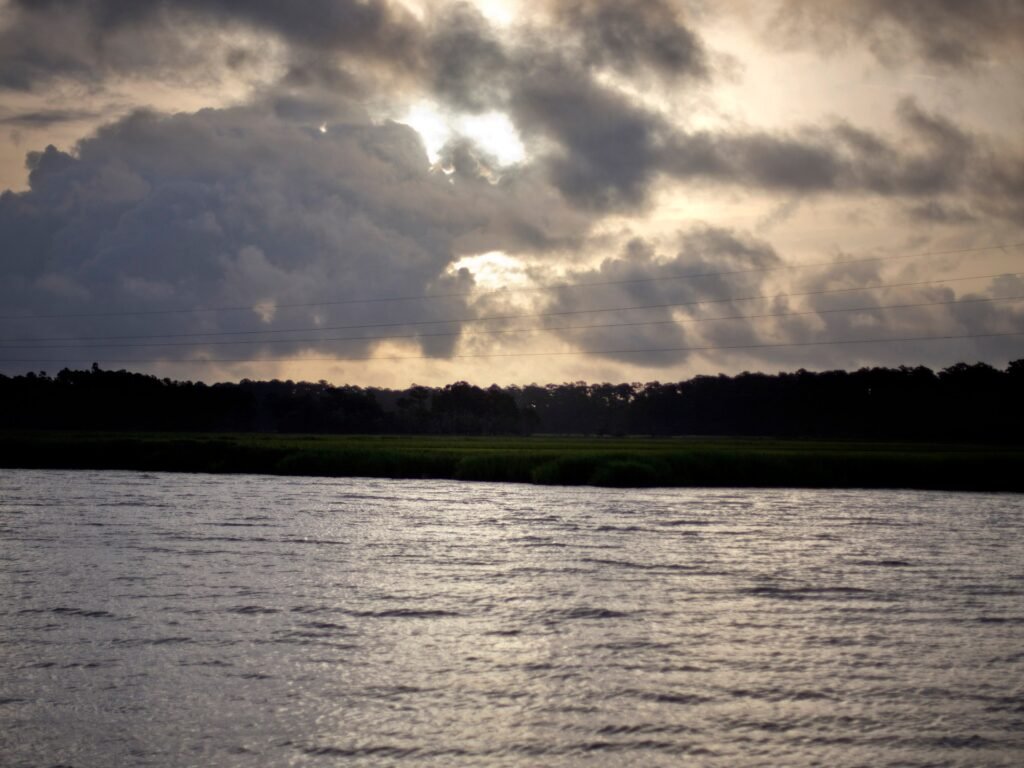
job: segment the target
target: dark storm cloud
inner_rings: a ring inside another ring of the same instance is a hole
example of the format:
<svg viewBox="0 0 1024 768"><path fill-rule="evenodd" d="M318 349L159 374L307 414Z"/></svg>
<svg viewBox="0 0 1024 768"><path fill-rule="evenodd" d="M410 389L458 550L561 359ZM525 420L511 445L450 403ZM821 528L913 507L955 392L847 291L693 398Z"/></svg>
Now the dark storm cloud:
<svg viewBox="0 0 1024 768"><path fill-rule="evenodd" d="M398 5L384 0L290 0L286 3L270 0L152 0L143 3L132 0L14 0L11 4L16 12L46 16L71 13L80 14L99 31L141 26L178 14L191 14L223 22L242 22L274 33L303 46L324 49L347 49L366 52L397 54L416 32L416 20Z"/></svg>
<svg viewBox="0 0 1024 768"><path fill-rule="evenodd" d="M707 132L691 133L676 130L664 144L663 154L650 164L653 169L677 179L799 194L833 194L915 199L947 195L959 201L949 203L949 212L970 206L999 218L1014 220L1024 205L1024 158L1019 151L966 131L947 118L924 110L912 100L903 100L896 111L905 129L902 135L892 138L844 123L823 127L810 127L792 134Z"/></svg>
<svg viewBox="0 0 1024 768"><path fill-rule="evenodd" d="M319 302L466 290L470 276L448 277L446 267L469 247L526 249L550 239L578 236L582 222L529 173L514 175L495 184L431 170L418 135L403 124L371 124L354 109L325 131L264 104L170 116L139 112L105 127L70 154L51 148L30 155L30 190L0 195L0 270L3 274L0 302L8 315L116 311L155 311L199 307L250 306L252 311L71 320L55 324L37 320L5 325L6 336L99 335L114 333L205 333L242 328L276 329L317 325L428 320L467 316L469 309L462 300L273 310L274 304ZM221 357L293 353L303 349L342 355L364 352L370 345L313 343L215 348L197 342L193 346L154 350L168 357L188 357L204 350ZM455 342L450 338L424 344L428 354L446 356ZM134 353L152 358L153 349ZM95 356L112 357L110 349Z"/></svg>
<svg viewBox="0 0 1024 768"><path fill-rule="evenodd" d="M494 79L505 89L494 105L507 110L526 139L544 138L547 148L540 144L536 162L544 168L552 184L574 205L597 213L641 209L647 204L654 183L663 178L803 195L832 194L919 198L945 195L965 196L996 217L1010 219L1018 215L1024 202L1024 159L1015 151L968 132L944 116L928 112L911 99L900 102L896 112L904 130L900 136L888 136L845 123L808 127L788 133L714 131L686 132L626 94L599 81L588 68L545 50L506 52L504 60L514 74Z"/></svg>
<svg viewBox="0 0 1024 768"><path fill-rule="evenodd" d="M510 106L515 123L529 135L538 133L555 143L555 151L543 159L553 183L569 199L578 205L601 210L636 207L645 201L649 185L659 168L663 138L670 130L660 117L642 108L626 96L599 84L577 68L559 61L548 61L518 81Z"/></svg>
<svg viewBox="0 0 1024 768"><path fill-rule="evenodd" d="M791 269L768 242L734 230L700 225L680 234L676 256L661 255L651 243L635 238L616 257L604 260L598 268L573 273L573 282L606 284L586 289L564 288L553 293L546 311L559 312L616 307L651 307L629 311L576 314L550 321L552 325L603 326L558 331L560 337L599 357L652 367L681 362L695 355L720 359L731 366L743 359L756 368L813 365L857 366L863 360L901 364L909 360L945 360L943 348L918 344L830 345L817 342L1011 332L1019 329L1024 318L1024 302L980 302L976 299L1024 295L1024 280L1011 276L992 279L989 284L964 291L940 284L882 288L886 284L918 281L927 277L906 264L894 268L883 261L846 263ZM959 343L962 349L1008 359L1019 353L1019 338L1009 337ZM681 348L704 348L699 351L642 352L646 349Z"/></svg>
<svg viewBox="0 0 1024 768"><path fill-rule="evenodd" d="M178 5L166 2L136 3L107 0L15 0L0 10L0 87L28 91L48 86L54 79L65 78L100 86L107 78L127 75L161 80L178 81L190 76L207 77L223 66L221 52L217 39L221 30L204 27L201 19L180 11Z"/></svg>
<svg viewBox="0 0 1024 768"><path fill-rule="evenodd" d="M374 62L411 87L460 111L508 111L526 141L536 146L539 163L550 181L571 203L594 212L642 207L663 155L661 147L670 131L663 118L612 87L597 82L596 70L611 69L630 75L649 70L665 77L707 77L708 69L699 40L664 2L646 2L625 10L610 2L560 4L555 8L558 25L522 28L501 38L476 8L461 2L434 7L422 25L393 3L319 0L294 3L187 0L129 3L116 0L46 0L38 3L16 2L13 22L4 30L9 43L0 81L9 86L29 87L44 76L61 75L101 78L111 73L144 73L161 69L180 77L191 62L186 33L210 34L233 26L273 32L289 46L286 82L294 88L318 91L313 101L320 109L329 90L353 97L382 98L366 85L368 73L354 74L338 67L353 59ZM229 59L241 67L251 54L213 39L197 55L214 72ZM290 97L276 101L275 109L302 112L304 102ZM343 60L322 57L323 52L339 54Z"/></svg>
<svg viewBox="0 0 1024 768"><path fill-rule="evenodd" d="M791 46L800 46L812 42L827 51L850 45L867 46L879 60L888 65L900 64L911 58L917 58L936 66L950 68L969 68L987 60L1019 56L1024 46L1024 0L845 0L841 2L821 2L817 0L790 0L781 4L770 31Z"/></svg>
<svg viewBox="0 0 1024 768"><path fill-rule="evenodd" d="M499 79L522 64L514 60L537 48L566 53L590 67L611 68L630 76L646 70L671 78L681 75L705 77L709 70L702 42L663 0L647 0L626 6L606 0L554 2L554 27L530 27L526 32L531 44L510 52L474 6L464 2L444 2L429 6L423 23L397 3L386 0L245 0L147 0L11 0L0 41L3 66L2 83L8 87L30 88L36 81L59 75L97 79L109 73L142 72L179 68L215 52L228 68L238 68L266 53L231 44L225 48L218 34L243 29L273 34L299 56L332 54L371 61L411 77L424 77L439 94L480 106L471 94L484 81Z"/></svg>
<svg viewBox="0 0 1024 768"><path fill-rule="evenodd" d="M94 81L110 75L145 74L157 77L182 77L182 70L201 70L225 66L236 68L267 53L231 46L226 49L218 36L225 31L247 29L271 33L300 52L338 53L345 56L385 63L389 68L411 69L416 59L421 32L417 20L398 5L380 0L295 0L285 3L274 0L146 0L15 0L9 5L5 26L0 35L0 86L27 90L58 75Z"/></svg>
<svg viewBox="0 0 1024 768"><path fill-rule="evenodd" d="M952 125L921 112L915 105L907 103L899 109L912 136L910 144L899 146L882 136L845 124L824 128L809 128L791 135L762 132L736 133L676 133L666 151L663 167L674 176L745 185L761 189L800 192L867 192L886 195L918 195L954 190L962 183L964 168L972 147L971 142Z"/></svg>
<svg viewBox="0 0 1024 768"><path fill-rule="evenodd" d="M703 44L669 5L658 0L625 6L607 1L552 0L547 6L554 25L525 25L499 34L475 8L461 2L433 7L422 23L396 5L377 0L371 2L315 0L291 3L184 0L134 3L111 0L44 0L36 3L18 2L5 34L19 45L4 47L11 62L48 62L60 73L78 66L131 66L183 54L180 24L214 20L224 27L238 26L272 32L289 45L289 66L276 95L261 102L282 119L312 123L343 119L355 101L389 99L389 92L378 93L360 62L372 61L402 78L402 87L438 99L456 111L507 111L531 152L531 166L503 176L504 193L515 183L535 191L547 183L586 216L643 209L659 179L799 195L844 194L927 199L965 197L947 204L1007 219L1019 215L1024 197L1024 161L907 100L898 107L905 134L894 138L844 123L812 126L786 133L751 130L686 131L600 77L608 69L630 77L654 73L677 88L681 75L698 82L712 76ZM246 55L220 46L217 60ZM324 52L357 58L340 61Z"/></svg>
<svg viewBox="0 0 1024 768"><path fill-rule="evenodd" d="M752 133L731 136L702 134L695 137L682 137L680 143L683 162L677 169L683 179L692 173L732 183L738 183L762 188L792 191L811 191L832 189L837 185L842 165L833 148L826 143L813 138L803 139L760 133ZM697 165L690 167L694 156L690 151L694 145L697 149Z"/></svg>
<svg viewBox="0 0 1024 768"><path fill-rule="evenodd" d="M239 20L278 34L284 38L301 46L327 50L339 50L372 56L399 57L413 50L419 33L415 19L396 4L381 0L289 0L283 3L277 0L164 0L174 5L225 21ZM125 5L118 0L112 0L117 5Z"/></svg>
<svg viewBox="0 0 1024 768"><path fill-rule="evenodd" d="M631 77L647 70L666 78L707 78L709 70L701 42L669 6L657 0L624 6L602 0L598 2L552 2L554 27L533 27L510 34L504 44L478 11L464 4L452 5L435 17L424 53L432 92L457 108L480 112L489 109L506 110L525 139L535 146L548 179L572 204L595 212L640 208L646 201L650 184L661 170L662 148L671 130L664 117L640 105L631 97L597 80L597 70L611 69Z"/></svg>
<svg viewBox="0 0 1024 768"><path fill-rule="evenodd" d="M1024 303L976 301L995 297L1021 295L1019 278L994 278L985 286L964 289L948 285L923 285L888 288L874 287L888 283L913 282L935 275L906 264L897 272L888 272L881 263L840 264L826 268L817 268L795 276L794 292L821 292L801 297L781 299L777 304L782 311L800 311L812 313L775 320L775 341L797 343L879 338L889 339L1010 332L1019 330L1024 316ZM1020 339L1013 336L935 343L925 341L867 345L845 344L770 349L748 353L760 363L789 367L810 362L817 366L840 366L849 369L865 363L900 365L913 361L934 365L960 355L1011 359L1019 354Z"/></svg>
<svg viewBox="0 0 1024 768"><path fill-rule="evenodd" d="M552 25L527 25L499 34L477 8L465 2L443 4L430 15L423 36L420 63L432 92L458 108L475 111L500 107L515 97L524 80L553 78L564 85L571 70L571 85L594 89L593 70L612 70L630 77L649 72L670 80L684 76L699 80L708 77L710 72L702 42L669 5L659 0L646 0L625 5L607 0L570 0L550 3Z"/></svg>
<svg viewBox="0 0 1024 768"><path fill-rule="evenodd" d="M753 131L686 132L597 75L608 68L629 76L647 72L699 80L711 76L701 42L668 5L654 1L625 7L612 2L555 2L550 7L557 25L523 28L500 36L475 8L460 3L437 6L422 24L395 5L382 2L311 0L295 3L170 0L144 4L104 0L46 0L15 3L15 20L4 33L18 44L5 48L11 63L51 65L56 73L94 66L103 69L155 65L185 54L180 24L207 21L272 31L291 46L285 92L267 103L283 119L330 122L352 100L377 99L366 74L347 70L344 63L318 54L325 51L374 62L399 74L405 83L459 111L507 111L531 150L535 167L571 204L594 215L612 211L636 211L648 204L653 184L664 178L808 195L837 193L919 197L969 193L989 198L987 208L1006 218L1020 211L1016 161L992 163L976 137L907 101L899 109L908 134L901 142L848 125L813 126L787 134ZM996 170L986 191L979 179ZM238 51L219 49L222 62Z"/></svg>
<svg viewBox="0 0 1024 768"><path fill-rule="evenodd" d="M429 35L424 45L424 68L430 90L450 105L469 111L483 111L501 105L507 97L508 78L513 74L516 64L487 21L476 8L464 3L457 3L444 8L433 18Z"/></svg>
<svg viewBox="0 0 1024 768"><path fill-rule="evenodd" d="M568 29L580 34L585 59L593 65L610 67L629 76L650 70L662 76L673 78L680 76L705 77L709 69L705 50L698 36L685 25L672 5L662 0L644 0L640 2L622 3L615 0L563 0L553 3L556 19Z"/></svg>
<svg viewBox="0 0 1024 768"><path fill-rule="evenodd" d="M574 315L558 324L583 326L625 323L619 327L603 327L561 331L561 337L596 355L608 350L638 350L701 345L707 330L694 324L674 324L674 320L717 314L734 314L745 310L742 302L733 305L730 298L759 294L767 272L749 270L768 270L781 264L781 260L769 243L723 228L700 226L680 234L678 251L673 258L659 255L653 245L639 238L629 242L618 257L604 260L596 269L573 272L572 283L614 283L588 289L565 288L555 291L545 312L560 312L619 307L651 307L626 311ZM628 351L601 355L625 362L655 366L688 359L688 352L642 354ZM723 331L731 340L757 338L753 325L729 326ZM708 308L694 302L719 302ZM655 305L684 304L676 308ZM689 275L706 275L702 277L677 278ZM722 272L739 273L725 276Z"/></svg>

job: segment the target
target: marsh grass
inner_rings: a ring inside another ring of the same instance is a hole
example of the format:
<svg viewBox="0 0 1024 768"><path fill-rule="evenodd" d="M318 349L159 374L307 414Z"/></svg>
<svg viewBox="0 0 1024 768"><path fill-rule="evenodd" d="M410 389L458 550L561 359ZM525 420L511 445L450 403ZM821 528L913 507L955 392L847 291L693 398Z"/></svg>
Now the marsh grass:
<svg viewBox="0 0 1024 768"><path fill-rule="evenodd" d="M682 486L853 487L1024 491L1024 447L1001 446L718 438L637 438L538 437L518 438L129 433L25 432L0 434L0 467L65 468L401 478L428 478L620 487Z"/></svg>

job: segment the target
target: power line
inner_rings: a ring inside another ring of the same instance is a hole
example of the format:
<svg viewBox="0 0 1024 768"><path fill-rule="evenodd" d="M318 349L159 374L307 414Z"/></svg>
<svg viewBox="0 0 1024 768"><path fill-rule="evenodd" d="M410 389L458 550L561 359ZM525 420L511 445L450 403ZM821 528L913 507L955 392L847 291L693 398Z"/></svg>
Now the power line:
<svg viewBox="0 0 1024 768"><path fill-rule="evenodd" d="M701 346L572 351L549 351L502 353L473 353L453 355L446 359L474 359L602 355L619 355L682 352L742 350L808 347L818 346L935 341L1024 336L1024 331L994 333L838 340L740 345L711 345ZM281 358L206 358L182 360L150 359L103 359L104 364L149 364L168 363L189 364L254 363L280 362L285 363L308 362L334 363L368 361L389 361L434 360L438 358L425 355L397 356L365 356L321 358L303 357ZM28 363L35 364L100 362L91 358L79 359L12 359L0 360L0 364L7 363Z"/></svg>
<svg viewBox="0 0 1024 768"><path fill-rule="evenodd" d="M355 341L413 340L427 338L500 335L662 325L685 325L715 321L770 319L838 313L1003 302L1024 300L1024 295L1014 296L852 307L745 315L736 315L690 318L678 320L643 321L619 323L602 323L581 325L457 332L406 334L398 335L326 337L278 339L252 339L196 342L98 343L66 345L0 345L0 350L21 350L129 348L190 347L199 344L206 346L218 346L248 344L290 344Z"/></svg>
<svg viewBox="0 0 1024 768"><path fill-rule="evenodd" d="M877 262L1002 250L1024 246L1024 242L1018 242L979 247L830 261L701 273L688 273L655 277L557 284L532 288L510 288L480 292L476 291L384 297L375 297L316 302L294 303L276 303L259 301L244 305L182 309L120 311L112 312L0 315L0 320L65 319L75 318L145 316L250 311L262 304L272 305L275 310L301 308L425 300L533 292L542 292L568 289L645 283L768 272L816 267L841 266L852 264Z"/></svg>
<svg viewBox="0 0 1024 768"><path fill-rule="evenodd" d="M261 335L383 328L478 323L491 321L554 317L651 309L676 308L768 299L791 298L850 293L865 291L940 284L992 278L1023 276L1024 272L991 274L833 289L789 293L769 294L641 305L595 308L538 313L525 313L430 320L351 324L327 326L307 326L285 329L269 329L172 334L155 334L78 337L27 337L0 339L0 342L19 342L98 341L167 338L207 338L217 336Z"/></svg>

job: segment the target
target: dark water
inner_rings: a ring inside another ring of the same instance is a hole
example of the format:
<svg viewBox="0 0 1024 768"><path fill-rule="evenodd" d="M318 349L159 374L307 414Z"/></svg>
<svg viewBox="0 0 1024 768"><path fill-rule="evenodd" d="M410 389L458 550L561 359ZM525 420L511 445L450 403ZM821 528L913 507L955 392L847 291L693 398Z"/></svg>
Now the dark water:
<svg viewBox="0 0 1024 768"><path fill-rule="evenodd" d="M395 481L121 473L1 471L0 493L0 763L13 766L555 765L1024 766L1024 500L1021 496L875 491L628 490Z"/></svg>

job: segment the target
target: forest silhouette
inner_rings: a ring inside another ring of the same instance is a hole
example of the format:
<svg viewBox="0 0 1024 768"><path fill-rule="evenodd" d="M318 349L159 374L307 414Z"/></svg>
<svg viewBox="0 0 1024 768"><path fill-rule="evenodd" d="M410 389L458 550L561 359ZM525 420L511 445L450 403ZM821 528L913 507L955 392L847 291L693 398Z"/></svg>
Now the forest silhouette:
<svg viewBox="0 0 1024 768"><path fill-rule="evenodd" d="M413 386L404 390L275 380L212 384L167 379L123 370L62 370L52 377L43 372L0 377L0 429L347 434L533 435L706 435L884 439L1020 443L1024 428L1024 358L1001 370L984 363L958 363L935 373L927 367L863 368L859 370L699 376L684 381L611 384L570 383L483 388L461 381L442 387Z"/></svg>

